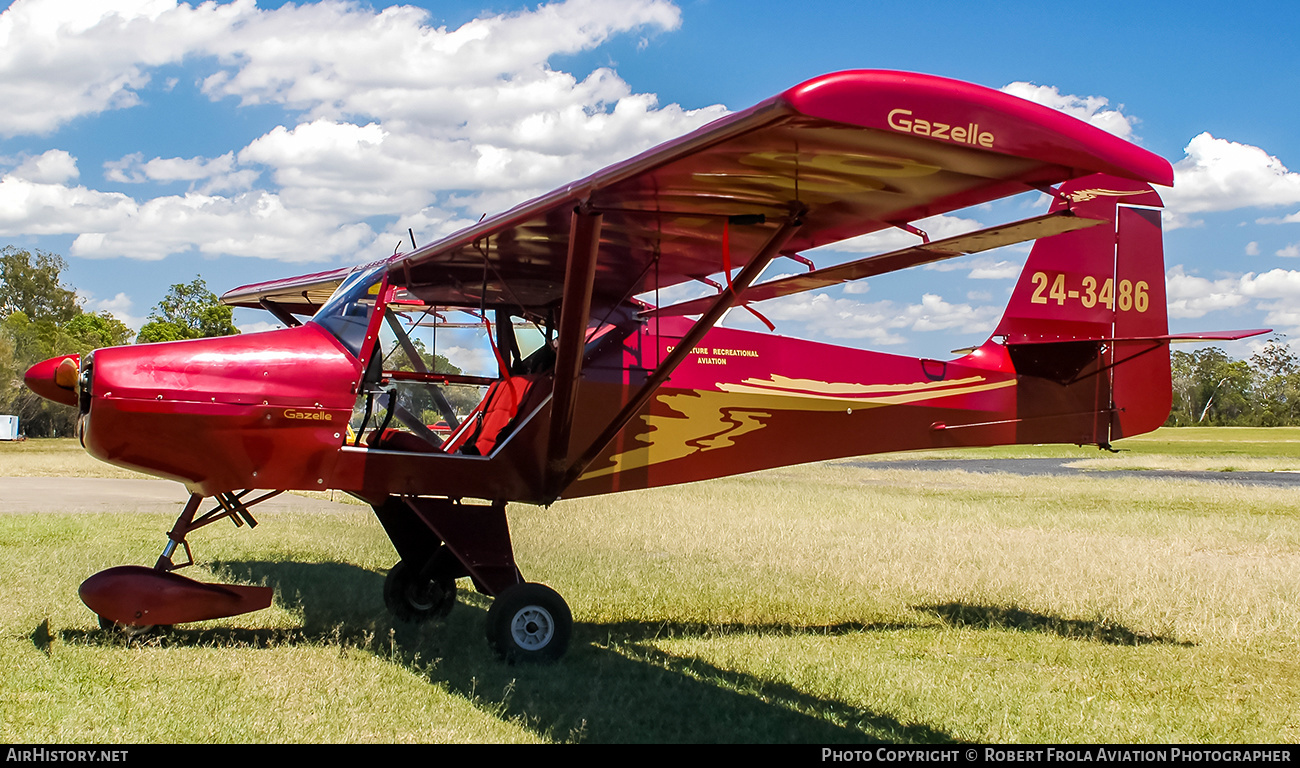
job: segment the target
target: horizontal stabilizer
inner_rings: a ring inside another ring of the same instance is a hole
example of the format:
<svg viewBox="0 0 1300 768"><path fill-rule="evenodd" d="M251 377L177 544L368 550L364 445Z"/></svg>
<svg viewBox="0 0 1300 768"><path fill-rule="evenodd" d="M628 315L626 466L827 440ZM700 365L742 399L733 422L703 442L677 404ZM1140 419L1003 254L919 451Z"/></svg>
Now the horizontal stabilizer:
<svg viewBox="0 0 1300 768"><path fill-rule="evenodd" d="M1250 329L1246 330L1215 331L1145 336L1123 336L1093 337L1081 336L1074 338L1043 338L1039 337L1019 339L1008 337L1006 344L1049 344L1072 341L1125 342L1141 341L1164 342L1229 341L1243 339L1271 332L1272 329Z"/></svg>
<svg viewBox="0 0 1300 768"><path fill-rule="evenodd" d="M1249 329L1247 330L1215 331L1177 334L1171 334L1161 338L1176 342L1181 341L1226 341L1243 339L1268 333L1273 329Z"/></svg>
<svg viewBox="0 0 1300 768"><path fill-rule="evenodd" d="M741 303L755 302L822 288L918 266L1094 226L1107 220L1079 217L1066 209L1008 224L975 231L860 259L794 276L771 281L751 287L741 295ZM716 296L709 296L643 312L643 316L668 316L701 314L714 303Z"/></svg>

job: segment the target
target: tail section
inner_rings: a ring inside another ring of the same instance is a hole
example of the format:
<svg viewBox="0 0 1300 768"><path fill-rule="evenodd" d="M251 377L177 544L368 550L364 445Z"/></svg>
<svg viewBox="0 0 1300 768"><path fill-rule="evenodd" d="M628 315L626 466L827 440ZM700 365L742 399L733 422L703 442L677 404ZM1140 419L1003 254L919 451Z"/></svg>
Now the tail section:
<svg viewBox="0 0 1300 768"><path fill-rule="evenodd" d="M1104 175L1095 175L1063 184L1051 210L1068 208L1078 215L1110 223L1037 240L994 335L1004 340L1021 381L1018 409L1023 426L1017 442L1075 442L1108 445L1111 440L1153 430L1167 419L1171 401L1167 319L1159 196L1146 184Z"/></svg>

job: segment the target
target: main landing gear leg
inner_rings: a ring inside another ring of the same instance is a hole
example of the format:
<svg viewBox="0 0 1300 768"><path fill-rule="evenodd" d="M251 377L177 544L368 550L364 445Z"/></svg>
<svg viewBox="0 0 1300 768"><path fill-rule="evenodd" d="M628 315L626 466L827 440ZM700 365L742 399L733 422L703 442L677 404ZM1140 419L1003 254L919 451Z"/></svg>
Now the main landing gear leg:
<svg viewBox="0 0 1300 768"><path fill-rule="evenodd" d="M545 585L525 582L515 563L503 502L482 505L464 504L450 499L391 497L373 508L402 559L389 573L384 590L386 605L397 619L420 621L446 616L455 601L455 578L470 576L477 590L495 599L488 613L486 632L489 645L506 662L555 662L566 651L572 632L572 613L561 596Z"/></svg>

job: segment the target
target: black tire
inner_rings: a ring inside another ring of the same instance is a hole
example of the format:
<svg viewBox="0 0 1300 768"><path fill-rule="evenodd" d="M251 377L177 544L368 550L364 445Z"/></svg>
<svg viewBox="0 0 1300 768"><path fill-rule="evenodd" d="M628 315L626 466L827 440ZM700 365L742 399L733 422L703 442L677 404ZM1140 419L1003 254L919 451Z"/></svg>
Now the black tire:
<svg viewBox="0 0 1300 768"><path fill-rule="evenodd" d="M560 595L545 585L534 583L522 583L508 588L495 598L487 614L487 638L489 645L497 655L507 662L552 663L564 655L571 638L573 622L570 609Z"/></svg>
<svg viewBox="0 0 1300 768"><path fill-rule="evenodd" d="M403 561L399 561L390 570L385 580L383 594L386 608L398 620L415 623L444 618L449 614L455 604L457 591L455 580L450 578L422 579Z"/></svg>
<svg viewBox="0 0 1300 768"><path fill-rule="evenodd" d="M117 623L103 616L97 616L99 627L104 631L118 634L129 640L141 639L171 630L171 625L133 625Z"/></svg>

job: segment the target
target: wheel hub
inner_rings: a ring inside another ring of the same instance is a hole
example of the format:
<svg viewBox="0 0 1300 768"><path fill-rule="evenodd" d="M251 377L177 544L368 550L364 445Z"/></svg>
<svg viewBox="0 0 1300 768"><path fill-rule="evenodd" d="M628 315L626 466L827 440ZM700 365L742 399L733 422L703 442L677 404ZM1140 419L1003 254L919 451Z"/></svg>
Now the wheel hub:
<svg viewBox="0 0 1300 768"><path fill-rule="evenodd" d="M418 611L426 611L431 609L441 601L443 597L442 590L435 581L430 580L421 584L411 584L406 591L407 602Z"/></svg>
<svg viewBox="0 0 1300 768"><path fill-rule="evenodd" d="M540 606L533 605L522 608L515 615L511 623L511 633L517 645L521 648L527 650L535 650L545 647L551 640L555 632L555 621L548 611Z"/></svg>

